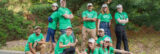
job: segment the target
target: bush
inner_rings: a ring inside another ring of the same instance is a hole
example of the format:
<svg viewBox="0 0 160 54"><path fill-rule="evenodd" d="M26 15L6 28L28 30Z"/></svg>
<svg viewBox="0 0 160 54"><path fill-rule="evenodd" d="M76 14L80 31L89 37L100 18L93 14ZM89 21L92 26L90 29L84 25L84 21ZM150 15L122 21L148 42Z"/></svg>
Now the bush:
<svg viewBox="0 0 160 54"><path fill-rule="evenodd" d="M6 41L7 39L7 41L11 40L15 40L23 38L26 38L27 34L28 30L29 32L28 25L32 22L24 20L23 16L18 15L20 14L13 13L13 11L9 10L6 8L0 8L0 12L1 10L0 15L0 29L1 27L0 32L0 45L3 45Z"/></svg>

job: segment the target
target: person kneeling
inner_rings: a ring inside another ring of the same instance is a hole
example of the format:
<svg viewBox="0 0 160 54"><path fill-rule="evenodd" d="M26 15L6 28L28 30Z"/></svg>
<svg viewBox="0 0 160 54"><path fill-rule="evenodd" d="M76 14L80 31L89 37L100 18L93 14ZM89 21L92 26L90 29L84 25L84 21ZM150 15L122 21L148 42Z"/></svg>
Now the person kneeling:
<svg viewBox="0 0 160 54"><path fill-rule="evenodd" d="M70 27L69 26L66 30L66 33L61 35L56 45L55 50L55 54L75 54L75 50L74 46L76 45L77 41L77 39L74 43L74 40L72 36L71 37L72 32L72 28Z"/></svg>
<svg viewBox="0 0 160 54"><path fill-rule="evenodd" d="M33 29L35 29L35 32L29 36L27 43L25 47L25 54L35 54L37 53L35 52L40 50L40 54L45 54L45 49L46 45L45 47L45 42L43 34L41 32L40 26L37 26Z"/></svg>

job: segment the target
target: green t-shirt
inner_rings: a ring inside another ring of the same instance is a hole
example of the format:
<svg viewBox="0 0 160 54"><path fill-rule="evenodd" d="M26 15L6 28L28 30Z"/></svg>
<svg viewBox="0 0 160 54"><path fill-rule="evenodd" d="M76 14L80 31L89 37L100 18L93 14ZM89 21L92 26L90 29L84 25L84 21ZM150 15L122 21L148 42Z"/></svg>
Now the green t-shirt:
<svg viewBox="0 0 160 54"><path fill-rule="evenodd" d="M112 16L109 12L109 14L105 13L105 14L100 13L98 16L98 19L100 19L100 22L110 22L111 18L112 20Z"/></svg>
<svg viewBox="0 0 160 54"><path fill-rule="evenodd" d="M114 48L113 47L109 47L109 51L107 48L102 49L104 48L100 47L99 50L99 54L114 54Z"/></svg>
<svg viewBox="0 0 160 54"><path fill-rule="evenodd" d="M93 18L97 18L97 12L93 10L91 11L85 10L87 11L83 11L82 16L82 17ZM87 28L91 29L95 29L96 27L96 22L92 21L84 21L83 23L83 27L84 26Z"/></svg>
<svg viewBox="0 0 160 54"><path fill-rule="evenodd" d="M99 54L99 48L95 48L93 52L90 51L90 54ZM88 54L88 49L85 49L85 53L86 51L87 53Z"/></svg>
<svg viewBox="0 0 160 54"><path fill-rule="evenodd" d="M66 14L72 14L70 10L67 8L61 7L58 9L59 17L59 28L61 29L65 29L69 26L72 27L70 19L65 18L63 15Z"/></svg>
<svg viewBox="0 0 160 54"><path fill-rule="evenodd" d="M106 35L102 37L101 36L97 39L96 43L101 45L99 46L102 47L102 44L100 44L100 41L105 41L103 40L107 37L110 38L111 41L109 42L112 43L112 41L111 37L110 37Z"/></svg>
<svg viewBox="0 0 160 54"><path fill-rule="evenodd" d="M51 22L49 22L48 27L49 28L54 29L55 30L57 25L58 15L58 11L56 11L52 13L51 16L51 17L53 21Z"/></svg>
<svg viewBox="0 0 160 54"><path fill-rule="evenodd" d="M40 40L44 39L44 37L42 33L41 32L39 36L35 36L37 35L34 33L30 35L28 39L27 43L25 47L25 52L28 51L30 51L29 44L30 43L32 43L32 48L33 46L33 44L37 41L42 41Z"/></svg>
<svg viewBox="0 0 160 54"><path fill-rule="evenodd" d="M70 36L65 35L67 34L62 34L59 39L55 47L55 54L59 54L63 52L64 49L66 49L66 47L62 48L59 47L59 44L60 42L64 44L62 45L67 45L69 42L72 43L74 42L73 38L70 34Z"/></svg>
<svg viewBox="0 0 160 54"><path fill-rule="evenodd" d="M123 13L116 12L115 14L115 18L116 24L120 24L122 23L120 23L116 20L120 18L120 20L123 20L128 18L128 16L126 12L121 12ZM125 25L125 24L121 24L123 25Z"/></svg>

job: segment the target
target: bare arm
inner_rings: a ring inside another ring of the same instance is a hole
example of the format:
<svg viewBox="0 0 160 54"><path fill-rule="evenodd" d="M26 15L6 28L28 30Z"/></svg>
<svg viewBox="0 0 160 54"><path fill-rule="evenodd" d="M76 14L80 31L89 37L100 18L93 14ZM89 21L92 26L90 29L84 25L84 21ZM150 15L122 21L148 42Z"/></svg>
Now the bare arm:
<svg viewBox="0 0 160 54"><path fill-rule="evenodd" d="M45 42L43 38L42 40L37 43L39 44L44 44Z"/></svg>
<svg viewBox="0 0 160 54"><path fill-rule="evenodd" d="M31 52L34 54L36 54L36 52L32 47L32 43L29 43L29 47Z"/></svg>
<svg viewBox="0 0 160 54"><path fill-rule="evenodd" d="M59 45L60 48L67 47L71 46L70 45L70 43L67 45L62 45L64 44L60 42Z"/></svg>
<svg viewBox="0 0 160 54"><path fill-rule="evenodd" d="M73 14L67 15L69 14L64 14L63 16L68 19L72 19L73 18Z"/></svg>
<svg viewBox="0 0 160 54"><path fill-rule="evenodd" d="M100 19L98 19L98 24L97 22L98 26L97 24L99 30L100 23Z"/></svg>

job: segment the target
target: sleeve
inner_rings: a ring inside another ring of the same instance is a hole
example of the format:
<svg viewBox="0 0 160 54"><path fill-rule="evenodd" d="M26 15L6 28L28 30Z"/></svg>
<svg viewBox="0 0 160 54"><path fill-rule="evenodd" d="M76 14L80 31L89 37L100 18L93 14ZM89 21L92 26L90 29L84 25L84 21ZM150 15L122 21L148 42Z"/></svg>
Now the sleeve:
<svg viewBox="0 0 160 54"><path fill-rule="evenodd" d="M73 43L74 43L73 37L71 35L70 42Z"/></svg>
<svg viewBox="0 0 160 54"><path fill-rule="evenodd" d="M102 15L101 13L100 13L97 18L98 19L100 19Z"/></svg>
<svg viewBox="0 0 160 54"><path fill-rule="evenodd" d="M86 15L85 11L84 10L82 13L82 18L87 16Z"/></svg>
<svg viewBox="0 0 160 54"><path fill-rule="evenodd" d="M110 47L110 52L113 53L114 53L114 48L112 47Z"/></svg>
<svg viewBox="0 0 160 54"><path fill-rule="evenodd" d="M125 13L125 17L128 18L128 16L126 12Z"/></svg>
<svg viewBox="0 0 160 54"><path fill-rule="evenodd" d="M29 36L28 41L29 43L33 43L33 39L30 34L30 38Z"/></svg>
<svg viewBox="0 0 160 54"><path fill-rule="evenodd" d="M60 40L58 41L63 43L64 41L63 40L63 36L61 35L59 39Z"/></svg>
<svg viewBox="0 0 160 54"><path fill-rule="evenodd" d="M110 13L109 16L110 14L110 19L112 19L112 15Z"/></svg>
<svg viewBox="0 0 160 54"><path fill-rule="evenodd" d="M94 12L94 14L93 18L97 18L97 12Z"/></svg>
<svg viewBox="0 0 160 54"><path fill-rule="evenodd" d="M44 37L42 33L41 34L41 39L44 39Z"/></svg>
<svg viewBox="0 0 160 54"><path fill-rule="evenodd" d="M69 14L72 14L72 12L68 9Z"/></svg>
<svg viewBox="0 0 160 54"><path fill-rule="evenodd" d="M95 42L98 44L99 44L99 39Z"/></svg>
<svg viewBox="0 0 160 54"><path fill-rule="evenodd" d="M117 20L119 18L118 13L115 13L115 19Z"/></svg>

